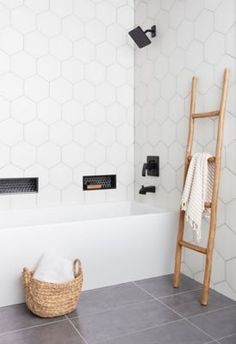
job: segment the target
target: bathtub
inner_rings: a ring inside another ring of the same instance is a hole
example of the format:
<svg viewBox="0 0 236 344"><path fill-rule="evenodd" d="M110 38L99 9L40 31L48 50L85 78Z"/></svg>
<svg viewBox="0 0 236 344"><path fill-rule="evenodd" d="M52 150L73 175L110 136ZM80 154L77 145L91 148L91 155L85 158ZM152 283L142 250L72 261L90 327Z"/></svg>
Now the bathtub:
<svg viewBox="0 0 236 344"><path fill-rule="evenodd" d="M0 211L0 306L4 306L23 302L23 291L21 279L21 272L23 267L34 269L40 256L49 248L53 248L72 259L78 256L82 262L84 274L84 290L111 285L167 274L173 270L173 258L176 235L177 214L169 211L134 202L123 202L119 203L39 209Z"/></svg>

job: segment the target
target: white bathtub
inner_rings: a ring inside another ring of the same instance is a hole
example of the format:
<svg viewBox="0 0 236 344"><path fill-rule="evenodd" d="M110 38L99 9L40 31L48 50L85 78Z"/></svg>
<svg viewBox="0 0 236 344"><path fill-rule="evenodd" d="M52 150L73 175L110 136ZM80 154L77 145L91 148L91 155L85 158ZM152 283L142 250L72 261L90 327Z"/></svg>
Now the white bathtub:
<svg viewBox="0 0 236 344"><path fill-rule="evenodd" d="M63 207L45 209L0 211L0 306L19 303L23 301L23 293L21 281L21 271L24 266L33 269L42 253L49 248L53 247L70 258L79 257L82 261L84 273L84 289L89 289L157 276L169 273L173 270L173 258L176 235L176 213L151 207L140 203L129 202L85 206Z"/></svg>

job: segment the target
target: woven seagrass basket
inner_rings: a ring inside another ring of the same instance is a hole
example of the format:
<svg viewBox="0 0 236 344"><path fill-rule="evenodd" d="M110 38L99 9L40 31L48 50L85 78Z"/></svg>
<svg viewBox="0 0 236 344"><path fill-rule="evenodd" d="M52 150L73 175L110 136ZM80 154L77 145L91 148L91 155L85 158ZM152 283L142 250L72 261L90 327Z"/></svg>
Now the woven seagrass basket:
<svg viewBox="0 0 236 344"><path fill-rule="evenodd" d="M23 278L25 297L25 301L27 306L32 313L41 317L46 318L56 317L70 313L76 309L77 303L81 292L83 281L83 274L80 261L76 259L73 264L74 274L75 278L69 282L56 284L57 283L52 283L44 282L37 280L33 278L33 272L32 272L25 268L23 270Z"/></svg>

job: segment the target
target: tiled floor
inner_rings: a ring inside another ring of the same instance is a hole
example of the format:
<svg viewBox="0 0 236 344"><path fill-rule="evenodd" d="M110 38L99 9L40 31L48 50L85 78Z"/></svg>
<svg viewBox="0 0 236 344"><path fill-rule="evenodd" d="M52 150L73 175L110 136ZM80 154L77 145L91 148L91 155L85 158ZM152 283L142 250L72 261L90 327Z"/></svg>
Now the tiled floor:
<svg viewBox="0 0 236 344"><path fill-rule="evenodd" d="M236 303L217 293L212 291L208 308L199 305L200 284L183 275L180 289L172 289L172 275L135 282L83 292L77 310L68 316L55 319L41 319L34 316L22 305L0 308L0 344L93 344L97 343L110 344L211 344L236 344Z"/></svg>

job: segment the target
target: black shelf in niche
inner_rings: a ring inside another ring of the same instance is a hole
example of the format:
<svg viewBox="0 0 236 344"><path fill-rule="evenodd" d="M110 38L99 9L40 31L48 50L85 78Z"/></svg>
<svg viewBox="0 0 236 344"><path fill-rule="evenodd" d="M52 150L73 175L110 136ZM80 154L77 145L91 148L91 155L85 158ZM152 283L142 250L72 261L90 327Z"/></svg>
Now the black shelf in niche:
<svg viewBox="0 0 236 344"><path fill-rule="evenodd" d="M37 193L38 191L38 179L37 177L33 178L27 178L29 177L25 178L0 178L0 194L12 194L33 193Z"/></svg>
<svg viewBox="0 0 236 344"><path fill-rule="evenodd" d="M116 175L98 175L94 176L83 176L83 190L86 191L105 190L112 189L116 189Z"/></svg>

